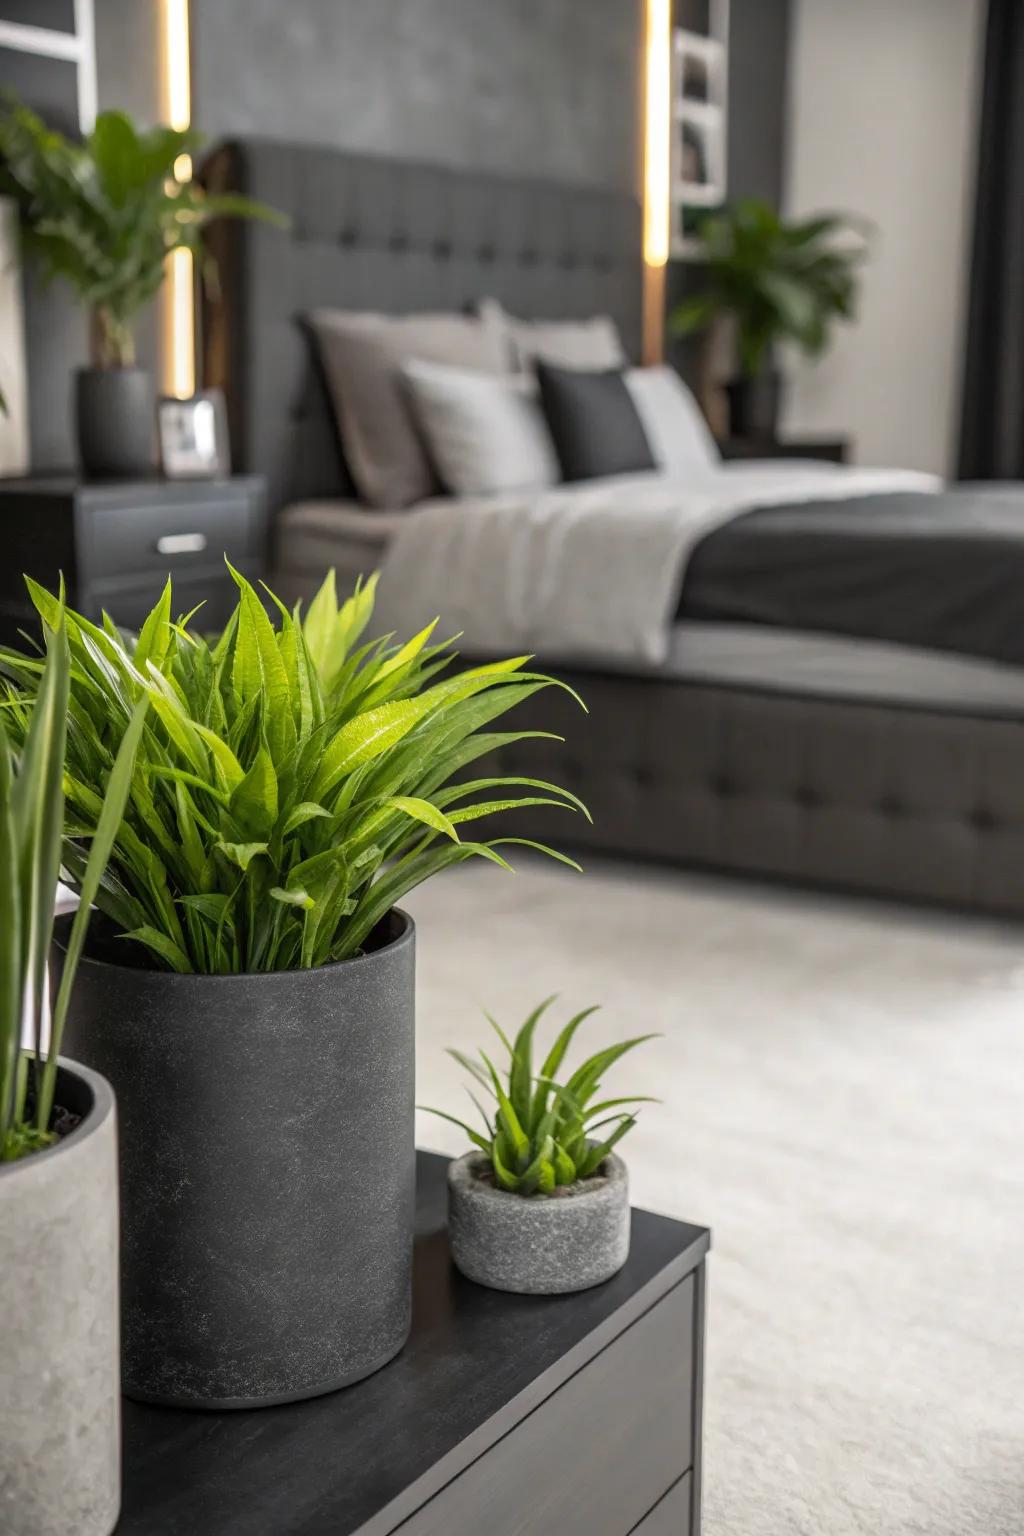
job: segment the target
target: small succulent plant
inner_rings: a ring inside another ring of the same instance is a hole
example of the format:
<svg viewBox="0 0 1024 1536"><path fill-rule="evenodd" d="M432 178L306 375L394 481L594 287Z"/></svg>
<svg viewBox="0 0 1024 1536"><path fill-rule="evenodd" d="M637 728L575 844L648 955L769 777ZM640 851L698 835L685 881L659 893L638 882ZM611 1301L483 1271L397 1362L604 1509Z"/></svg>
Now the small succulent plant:
<svg viewBox="0 0 1024 1536"><path fill-rule="evenodd" d="M533 1069L533 1043L536 1026L555 999L550 997L533 1009L512 1042L491 1015L486 1015L509 1059L504 1081L488 1055L481 1049L479 1062L454 1049L448 1052L495 1102L486 1110L472 1090L468 1090L485 1125L482 1133L444 1110L428 1110L463 1128L473 1144L488 1158L494 1182L499 1188L521 1196L551 1195L599 1173L603 1161L636 1122L635 1105L655 1101L642 1095L596 1100L604 1073L630 1050L655 1036L648 1034L617 1043L590 1056L562 1083L555 1080L578 1027L598 1009L593 1005L573 1016L560 1032L537 1073Z"/></svg>

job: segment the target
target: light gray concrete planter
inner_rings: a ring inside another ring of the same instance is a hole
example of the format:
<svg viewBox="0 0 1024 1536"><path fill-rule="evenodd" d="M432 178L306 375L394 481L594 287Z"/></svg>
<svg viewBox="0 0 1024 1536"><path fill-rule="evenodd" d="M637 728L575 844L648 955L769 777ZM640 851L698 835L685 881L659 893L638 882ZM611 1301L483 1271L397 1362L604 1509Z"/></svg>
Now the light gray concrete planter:
<svg viewBox="0 0 1024 1536"><path fill-rule="evenodd" d="M614 1153L605 1160L601 1175L569 1187L562 1195L522 1197L499 1189L479 1176L490 1165L481 1153L470 1153L451 1163L448 1173L449 1238L454 1263L467 1278L499 1290L531 1294L553 1294L580 1291L607 1280L625 1265L629 1252L630 1224L627 1166Z"/></svg>
<svg viewBox="0 0 1024 1536"><path fill-rule="evenodd" d="M313 969L238 975L173 974L82 956L64 1033L69 1049L108 1076L118 1097L122 1207L122 1341L124 1390L132 1398L171 1405L215 1409L265 1406L330 1392L367 1376L390 1360L404 1343L410 1328L415 1187L414 1102L414 923L395 909L379 925L365 955Z"/></svg>
<svg viewBox="0 0 1024 1536"><path fill-rule="evenodd" d="M102 1077L62 1057L55 1102L82 1117L82 1123L62 1141L47 1150L0 1167L0 1259L4 1296L0 1351L0 1531L9 1536L109 1536L117 1521L120 1501L120 1382L118 1332L118 1180L116 1117L113 1093Z"/></svg>

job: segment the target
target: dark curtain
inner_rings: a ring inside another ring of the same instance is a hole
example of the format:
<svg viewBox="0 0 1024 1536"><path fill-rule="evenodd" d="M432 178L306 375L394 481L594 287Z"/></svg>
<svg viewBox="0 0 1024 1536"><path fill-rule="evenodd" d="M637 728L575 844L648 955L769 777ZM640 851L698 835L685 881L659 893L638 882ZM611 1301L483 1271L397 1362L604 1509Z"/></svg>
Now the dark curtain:
<svg viewBox="0 0 1024 1536"><path fill-rule="evenodd" d="M984 63L984 90L978 149L975 219L964 374L959 472L962 478L1024 478L1024 5L1021 0L990 0Z"/></svg>

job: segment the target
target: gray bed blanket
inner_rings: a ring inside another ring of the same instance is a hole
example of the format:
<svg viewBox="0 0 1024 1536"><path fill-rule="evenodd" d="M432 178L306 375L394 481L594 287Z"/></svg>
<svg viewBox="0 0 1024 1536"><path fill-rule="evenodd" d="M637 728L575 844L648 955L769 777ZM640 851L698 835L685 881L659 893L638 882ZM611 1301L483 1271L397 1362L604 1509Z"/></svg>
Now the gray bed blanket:
<svg viewBox="0 0 1024 1536"><path fill-rule="evenodd" d="M1024 486L964 485L929 496L900 493L761 508L732 519L703 538L690 555L677 613L680 620L768 625L787 630L806 630L890 642L1024 666Z"/></svg>
<svg viewBox="0 0 1024 1536"><path fill-rule="evenodd" d="M729 465L686 482L655 474L610 478L535 492L476 499L437 499L410 511L392 543L381 572L376 619L379 629L408 634L439 616L445 633L460 633L465 650L481 653L536 652L547 658L579 662L658 665L666 660L688 560L701 538L752 508L898 492L933 492L939 484L933 477L902 471L863 470L799 461L780 461L773 464Z"/></svg>

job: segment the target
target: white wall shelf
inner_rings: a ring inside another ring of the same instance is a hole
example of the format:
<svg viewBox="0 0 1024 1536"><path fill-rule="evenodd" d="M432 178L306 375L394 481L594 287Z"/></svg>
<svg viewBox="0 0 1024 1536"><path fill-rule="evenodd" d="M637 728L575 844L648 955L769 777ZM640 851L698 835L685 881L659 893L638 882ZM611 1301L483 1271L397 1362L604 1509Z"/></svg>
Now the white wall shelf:
<svg viewBox="0 0 1024 1536"><path fill-rule="evenodd" d="M671 255L692 260L701 254L701 241L687 230L687 210L718 208L727 195L729 0L711 0L707 35L676 27L673 37L672 78L672 132L670 193L672 234Z"/></svg>

